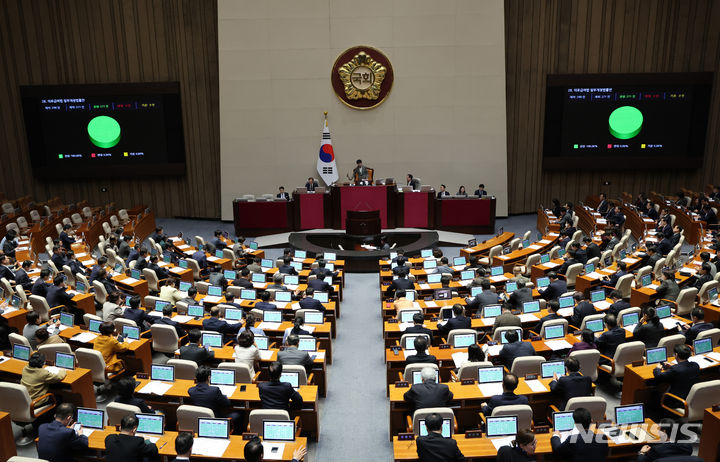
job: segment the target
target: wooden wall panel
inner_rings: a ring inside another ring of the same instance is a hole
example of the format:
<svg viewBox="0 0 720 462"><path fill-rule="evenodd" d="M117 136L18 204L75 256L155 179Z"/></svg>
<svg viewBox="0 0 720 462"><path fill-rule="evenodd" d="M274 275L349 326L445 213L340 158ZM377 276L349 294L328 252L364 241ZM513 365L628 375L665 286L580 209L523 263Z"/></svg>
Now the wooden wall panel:
<svg viewBox="0 0 720 462"><path fill-rule="evenodd" d="M509 209L510 213L532 213L540 203L547 204L553 198L574 201L581 200L589 193L604 191L614 197L624 190L635 194L643 191L674 192L682 186L701 191L707 183L720 183L720 48L720 1L705 0L505 0ZM580 170L558 171L542 170L546 74L564 73L702 72L714 72L714 92L711 103L703 168L696 170L626 170L619 166L610 166L605 170ZM607 179L609 186L601 185Z"/></svg>
<svg viewBox="0 0 720 462"><path fill-rule="evenodd" d="M95 205L115 201L119 206L150 205L158 216L183 216L216 218L220 216L217 8L216 0L4 0L0 5L0 142L1 190L10 198L30 194L40 201L57 196L68 202L86 199ZM143 82L180 81L186 151L187 175L177 177L133 178L131 173L124 179L91 179L84 181L39 181L32 178L19 94L19 85ZM107 194L100 191L101 187L108 187Z"/></svg>

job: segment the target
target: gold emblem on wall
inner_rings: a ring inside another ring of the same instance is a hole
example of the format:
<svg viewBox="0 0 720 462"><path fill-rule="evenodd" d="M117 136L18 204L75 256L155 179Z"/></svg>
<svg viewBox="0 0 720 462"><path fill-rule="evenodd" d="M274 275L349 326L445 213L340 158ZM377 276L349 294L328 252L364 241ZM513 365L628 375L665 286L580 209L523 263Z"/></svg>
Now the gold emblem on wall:
<svg viewBox="0 0 720 462"><path fill-rule="evenodd" d="M379 50L366 46L349 48L339 56L335 62L331 76L331 81L336 94L343 103L355 109L371 109L382 103L388 95L392 87L393 79L392 67L387 57Z"/></svg>

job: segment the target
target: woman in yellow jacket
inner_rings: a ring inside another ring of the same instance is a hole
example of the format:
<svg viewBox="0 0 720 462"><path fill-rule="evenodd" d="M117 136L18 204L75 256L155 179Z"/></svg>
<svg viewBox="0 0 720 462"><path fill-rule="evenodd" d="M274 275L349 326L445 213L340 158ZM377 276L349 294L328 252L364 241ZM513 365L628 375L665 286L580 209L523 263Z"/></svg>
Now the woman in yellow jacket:
<svg viewBox="0 0 720 462"><path fill-rule="evenodd" d="M99 351L102 355L104 359L108 373L113 373L121 370L124 366L124 362L117 357L117 353L128 351L129 347L128 343L120 343L114 335L115 331L115 325L111 322L103 322L99 327L100 335L94 340L94 349Z"/></svg>

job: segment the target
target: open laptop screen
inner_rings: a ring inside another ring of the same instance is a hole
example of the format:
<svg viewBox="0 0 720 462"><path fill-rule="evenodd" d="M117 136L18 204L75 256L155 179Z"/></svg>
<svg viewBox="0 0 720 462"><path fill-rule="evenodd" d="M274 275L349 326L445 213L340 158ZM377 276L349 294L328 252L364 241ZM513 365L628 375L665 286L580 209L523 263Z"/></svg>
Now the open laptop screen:
<svg viewBox="0 0 720 462"><path fill-rule="evenodd" d="M263 422L263 440L270 441L295 441L295 423L293 420L283 421L271 421L267 420Z"/></svg>

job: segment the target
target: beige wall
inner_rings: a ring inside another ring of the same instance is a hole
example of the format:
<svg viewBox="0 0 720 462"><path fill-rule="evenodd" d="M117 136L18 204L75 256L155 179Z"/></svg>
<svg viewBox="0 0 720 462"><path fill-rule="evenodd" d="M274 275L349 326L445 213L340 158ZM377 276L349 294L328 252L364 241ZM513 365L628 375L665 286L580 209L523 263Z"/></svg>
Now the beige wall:
<svg viewBox="0 0 720 462"><path fill-rule="evenodd" d="M222 219L232 219L231 201L239 195L275 192L280 183L288 189L303 185L307 176L317 176L315 167L321 138L323 111L329 111L329 123L339 171L342 175L352 169L357 158L376 170L376 176L403 179L408 171L435 187L444 182L453 193L461 183L472 192L480 181L498 198L498 216L507 215L506 109L504 17L503 0L368 0L361 2L346 0L218 0ZM389 98L375 110L359 111L346 107L335 97L328 77L334 60L345 49L358 45L370 45L383 51L392 62L396 78Z"/></svg>

